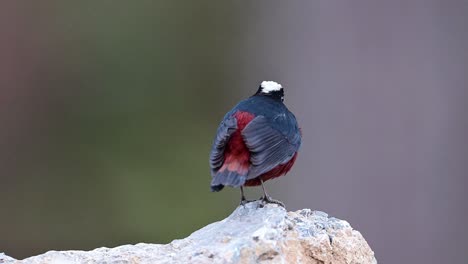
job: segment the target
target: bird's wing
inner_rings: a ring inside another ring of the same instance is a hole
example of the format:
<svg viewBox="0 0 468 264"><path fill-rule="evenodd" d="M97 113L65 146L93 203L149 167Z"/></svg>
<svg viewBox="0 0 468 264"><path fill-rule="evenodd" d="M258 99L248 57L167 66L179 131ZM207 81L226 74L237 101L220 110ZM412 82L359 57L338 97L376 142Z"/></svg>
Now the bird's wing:
<svg viewBox="0 0 468 264"><path fill-rule="evenodd" d="M242 135L245 143L251 153L250 162L251 160L251 167L247 179L251 179L261 175L271 170L279 165L287 163L296 153L301 143L301 137L295 121L291 123L290 119L283 119L278 122L283 122L284 128L281 132L278 127L272 127L265 116L258 116L248 124L242 132Z"/></svg>
<svg viewBox="0 0 468 264"><path fill-rule="evenodd" d="M218 128L216 137L211 150L210 157L210 163L211 173L213 177L215 176L217 171L220 169L224 162L224 154L225 148L231 136L237 129L237 120L233 117L229 117L224 119L221 123Z"/></svg>

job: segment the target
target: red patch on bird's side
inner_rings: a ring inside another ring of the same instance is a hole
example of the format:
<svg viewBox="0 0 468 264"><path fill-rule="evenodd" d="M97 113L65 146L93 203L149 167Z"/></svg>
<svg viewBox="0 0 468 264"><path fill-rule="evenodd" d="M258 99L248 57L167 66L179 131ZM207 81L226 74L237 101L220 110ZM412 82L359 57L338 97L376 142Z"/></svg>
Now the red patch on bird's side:
<svg viewBox="0 0 468 264"><path fill-rule="evenodd" d="M268 172L265 173L253 179L247 180L244 185L245 186L257 186L261 184L260 178L264 181L265 181L284 175L290 171L295 162L297 157L297 153L295 153L291 160L284 164L280 165L279 165Z"/></svg>
<svg viewBox="0 0 468 264"><path fill-rule="evenodd" d="M232 135L226 147L224 154L225 160L223 165L219 171L221 172L225 170L235 171L241 175L247 175L250 165L250 152L245 144L243 139L241 133L246 126L256 117L252 113L238 111L234 115L237 121L237 129Z"/></svg>

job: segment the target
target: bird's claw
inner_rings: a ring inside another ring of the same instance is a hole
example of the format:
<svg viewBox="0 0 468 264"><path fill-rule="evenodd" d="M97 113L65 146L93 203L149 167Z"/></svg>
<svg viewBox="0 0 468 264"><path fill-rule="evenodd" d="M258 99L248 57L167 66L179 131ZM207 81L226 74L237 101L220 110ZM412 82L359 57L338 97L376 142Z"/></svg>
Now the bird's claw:
<svg viewBox="0 0 468 264"><path fill-rule="evenodd" d="M278 200L272 199L272 198L268 196L264 196L260 198L260 202L261 201L263 205L265 205L269 203L276 204L284 208L285 208L285 207L284 203Z"/></svg>
<svg viewBox="0 0 468 264"><path fill-rule="evenodd" d="M240 205L243 206L245 206L247 204L255 201L256 200L251 200L243 199L240 201Z"/></svg>

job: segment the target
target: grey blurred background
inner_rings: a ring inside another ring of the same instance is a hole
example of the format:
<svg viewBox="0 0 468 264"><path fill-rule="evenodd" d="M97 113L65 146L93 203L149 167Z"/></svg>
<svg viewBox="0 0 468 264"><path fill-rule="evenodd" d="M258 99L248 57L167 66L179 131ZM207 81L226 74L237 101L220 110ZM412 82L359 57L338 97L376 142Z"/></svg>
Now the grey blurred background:
<svg viewBox="0 0 468 264"><path fill-rule="evenodd" d="M379 263L465 263L468 258L467 202L468 164L468 2L435 0L359 1L87 1L1 2L0 14L0 250L16 258L22 258L52 249L83 249L139 242L163 243L186 236L198 228L227 216L238 204L238 190L229 189L220 193L209 193L208 154L216 128L223 115L238 101L254 93L262 80L277 80L286 88L286 103L296 115L303 129L303 146L295 167L289 175L267 184L272 196L285 202L289 210L312 208L346 220L362 233L376 253ZM249 196L256 198L260 191L250 189Z"/></svg>

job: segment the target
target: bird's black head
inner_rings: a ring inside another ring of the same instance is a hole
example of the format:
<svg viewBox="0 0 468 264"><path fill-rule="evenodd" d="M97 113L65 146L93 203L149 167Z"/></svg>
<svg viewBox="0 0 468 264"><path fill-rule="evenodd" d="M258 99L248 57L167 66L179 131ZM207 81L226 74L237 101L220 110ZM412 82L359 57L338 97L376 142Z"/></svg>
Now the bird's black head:
<svg viewBox="0 0 468 264"><path fill-rule="evenodd" d="M281 85L282 84L277 83L273 81L263 81L259 87L258 91L254 94L256 95L263 96L267 96L279 101L283 102L284 100L284 91Z"/></svg>

